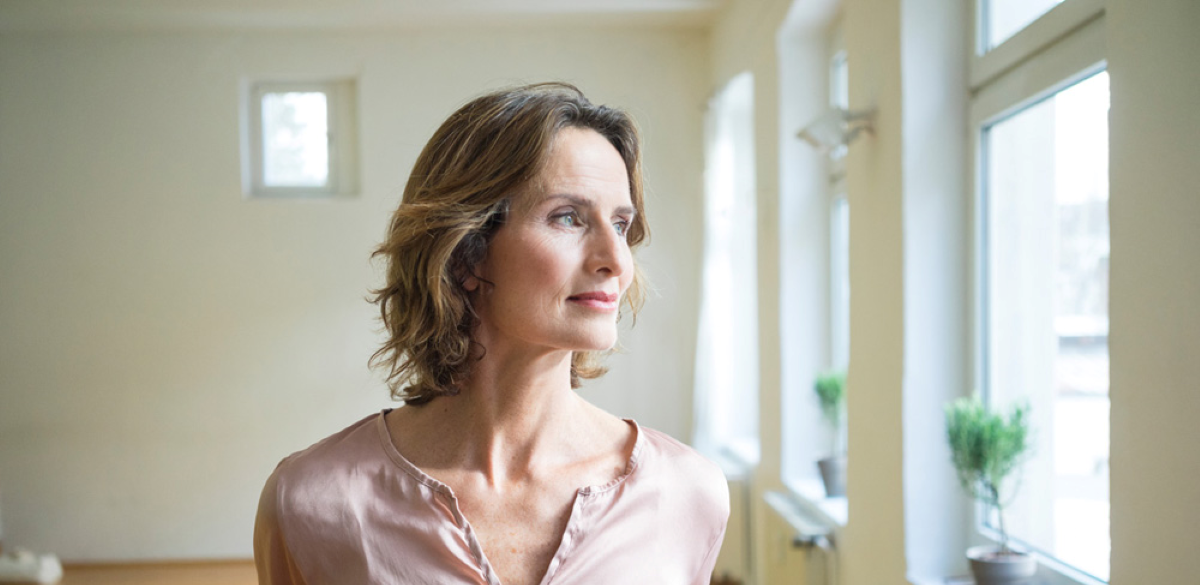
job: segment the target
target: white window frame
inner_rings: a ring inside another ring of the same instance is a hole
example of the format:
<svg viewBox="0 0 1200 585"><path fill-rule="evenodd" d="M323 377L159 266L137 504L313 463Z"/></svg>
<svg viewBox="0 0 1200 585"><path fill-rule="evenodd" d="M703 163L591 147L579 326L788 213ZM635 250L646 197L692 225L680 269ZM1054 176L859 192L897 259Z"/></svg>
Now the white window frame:
<svg viewBox="0 0 1200 585"><path fill-rule="evenodd" d="M357 192L357 148L356 83L349 79L289 82L283 81L251 81L243 84L242 111L242 191L245 198L312 198L316 199L354 196ZM272 186L265 183L264 176L263 97L268 94L289 92L322 93L326 97L329 150L327 183L323 186Z"/></svg>
<svg viewBox="0 0 1200 585"><path fill-rule="evenodd" d="M988 51L985 45L985 35L981 32L986 23L983 11L978 9L980 0L975 0L971 3L973 16L971 31L973 52L969 61L968 81L973 90L988 83L1038 54L1084 25L1101 17L1104 11L1104 0L1067 0L1056 6L999 45Z"/></svg>
<svg viewBox="0 0 1200 585"><path fill-rule="evenodd" d="M977 0L973 4L972 32L975 52L970 61L968 74L972 98L968 106L968 125L970 133L969 175L972 182L970 226L972 242L970 296L972 305L971 336L971 367L973 386L986 392L987 371L986 314L987 301L984 297L987 290L985 257L987 241L984 195L986 187L983 129L1105 69L1104 0L1066 0L986 54L979 54L984 48ZM1038 555L1039 562L1049 571L1039 571L1039 579L1047 585L1102 585L1106 583L1054 559ZM984 524L984 510L977 505L974 524L980 538L999 540L999 532Z"/></svg>

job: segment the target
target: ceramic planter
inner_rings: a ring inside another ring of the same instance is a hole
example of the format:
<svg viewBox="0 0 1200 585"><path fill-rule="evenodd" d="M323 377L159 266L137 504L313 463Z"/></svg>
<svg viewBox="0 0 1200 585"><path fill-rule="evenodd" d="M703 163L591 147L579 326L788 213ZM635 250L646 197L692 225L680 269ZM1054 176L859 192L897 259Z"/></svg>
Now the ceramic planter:
<svg viewBox="0 0 1200 585"><path fill-rule="evenodd" d="M1012 552L1005 554L1001 554L996 546L987 545L969 548L967 554L975 581L977 585L1015 585L1027 583L1030 577L1035 574L1037 567L1036 559L1028 553Z"/></svg>
<svg viewBox="0 0 1200 585"><path fill-rule="evenodd" d="M846 456L835 456L819 460L818 465L819 469L825 488L828 497L837 497L845 495L846 473Z"/></svg>

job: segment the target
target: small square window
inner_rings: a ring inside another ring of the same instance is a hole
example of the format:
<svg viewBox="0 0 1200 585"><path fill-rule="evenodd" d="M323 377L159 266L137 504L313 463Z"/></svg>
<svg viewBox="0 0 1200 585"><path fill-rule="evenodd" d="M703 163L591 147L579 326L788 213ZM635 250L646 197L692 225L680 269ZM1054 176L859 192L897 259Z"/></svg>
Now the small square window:
<svg viewBox="0 0 1200 585"><path fill-rule="evenodd" d="M357 170L355 154L356 132L354 84L351 80L314 83L255 83L247 87L243 120L243 191L247 197L331 197L352 195L355 191Z"/></svg>

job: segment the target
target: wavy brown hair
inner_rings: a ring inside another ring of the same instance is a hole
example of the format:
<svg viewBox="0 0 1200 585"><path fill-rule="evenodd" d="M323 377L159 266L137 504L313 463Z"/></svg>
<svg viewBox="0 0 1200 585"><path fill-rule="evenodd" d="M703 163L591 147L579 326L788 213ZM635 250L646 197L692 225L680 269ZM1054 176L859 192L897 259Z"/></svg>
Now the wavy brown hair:
<svg viewBox="0 0 1200 585"><path fill-rule="evenodd" d="M410 405L422 405L437 397L457 394L471 373L472 365L487 351L471 338L479 320L464 282L484 258L492 236L504 223L514 197L537 176L560 129L574 127L594 130L607 139L625 161L635 214L626 234L630 248L635 248L649 236L644 212L639 133L631 117L619 109L593 104L576 87L563 83L542 83L497 91L474 99L451 115L434 134L417 159L385 239L372 255L387 260L386 284L372 293L389 337L371 359L371 365L385 367L392 396ZM578 389L582 379L596 378L607 372L601 361L606 352L575 351L571 361L571 386ZM643 278L637 270L622 303L635 316L644 299Z"/></svg>

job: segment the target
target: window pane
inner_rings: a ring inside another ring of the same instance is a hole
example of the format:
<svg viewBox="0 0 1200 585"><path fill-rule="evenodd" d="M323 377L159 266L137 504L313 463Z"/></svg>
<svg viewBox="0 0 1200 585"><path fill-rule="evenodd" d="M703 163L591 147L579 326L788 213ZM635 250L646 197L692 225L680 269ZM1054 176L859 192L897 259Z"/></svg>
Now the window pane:
<svg viewBox="0 0 1200 585"><path fill-rule="evenodd" d="M986 167L985 382L990 402L999 407L1026 401L1032 408L1033 452L1014 484L1016 495L1005 515L1012 537L1106 581L1109 570L1109 442L1108 281L1109 238L1108 215L1108 75L1101 72L985 130Z"/></svg>
<svg viewBox="0 0 1200 585"><path fill-rule="evenodd" d="M830 67L830 104L835 107L839 107L845 109L849 109L849 92L848 61L845 51L838 51L831 60Z"/></svg>
<svg viewBox="0 0 1200 585"><path fill-rule="evenodd" d="M264 185L274 187L323 187L327 185L329 172L329 154L326 94L321 92L282 92L264 94L262 100Z"/></svg>
<svg viewBox="0 0 1200 585"><path fill-rule="evenodd" d="M850 290L849 269L849 220L850 212L849 203L844 194L834 199L831 219L830 242L831 259L830 282L831 304L831 355L833 368L844 371L848 368L849 354Z"/></svg>
<svg viewBox="0 0 1200 585"><path fill-rule="evenodd" d="M849 352L849 203L842 184L835 192L832 202L830 229L830 272L829 277L831 301L831 354L832 368L844 371L848 368ZM830 106L849 110L849 76L847 55L845 51L839 51L832 58L830 64ZM840 159L848 152L848 147L843 145L836 148L829 156L836 161L832 171L831 183L836 184L844 175L844 167L839 167Z"/></svg>
<svg viewBox="0 0 1200 585"><path fill-rule="evenodd" d="M845 51L838 51L830 61L830 104L833 109L849 110L849 77L847 56ZM844 169L841 162L848 152L848 145L838 145L829 152L830 159L836 162L832 173L839 176L844 174Z"/></svg>
<svg viewBox="0 0 1200 585"><path fill-rule="evenodd" d="M980 0L984 6L985 21L984 30L987 51L994 48L1024 28L1061 2L1063 0Z"/></svg>

